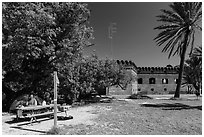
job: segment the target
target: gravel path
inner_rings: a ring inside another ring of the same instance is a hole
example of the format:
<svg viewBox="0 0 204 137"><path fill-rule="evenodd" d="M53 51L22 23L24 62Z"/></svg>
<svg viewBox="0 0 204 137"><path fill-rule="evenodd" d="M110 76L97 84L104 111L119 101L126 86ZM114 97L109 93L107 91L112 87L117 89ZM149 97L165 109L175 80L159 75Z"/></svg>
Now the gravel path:
<svg viewBox="0 0 204 137"><path fill-rule="evenodd" d="M50 119L46 118L40 119L40 123L33 123L33 125L27 124L30 122L28 121L20 122L16 123L12 122L15 117L15 115L6 114L2 114L2 134L5 135L39 135L46 134L47 131L52 128L52 127L54 123L54 119ZM85 106L81 107L71 108L68 114L74 117L72 119L60 121L60 119L57 123L59 127L62 126L66 125L66 126L82 124L87 125L93 125L94 123L92 120L98 116L97 114L93 114L91 113L94 109L93 107L89 106ZM65 116L65 113L58 113L58 116Z"/></svg>

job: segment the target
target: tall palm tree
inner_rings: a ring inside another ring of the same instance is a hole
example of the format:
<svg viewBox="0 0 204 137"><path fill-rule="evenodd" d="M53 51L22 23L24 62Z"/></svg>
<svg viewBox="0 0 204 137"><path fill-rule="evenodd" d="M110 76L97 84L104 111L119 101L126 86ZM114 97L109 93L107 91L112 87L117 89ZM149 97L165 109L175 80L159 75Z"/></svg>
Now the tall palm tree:
<svg viewBox="0 0 204 137"><path fill-rule="evenodd" d="M200 2L176 2L169 5L171 9L172 10L166 10L162 9L161 12L164 13L156 17L158 17L158 21L162 22L163 24L153 29L162 30L154 40L156 40L158 46L165 45L162 51L163 52L169 52L169 54L168 58L175 55L175 54L179 54L180 56L180 60L178 81L174 97L179 99L180 95L180 90L183 72L185 58L186 52L188 47L191 46L191 51L192 51L194 44L195 30L197 29L202 30L198 23L202 20L202 3Z"/></svg>

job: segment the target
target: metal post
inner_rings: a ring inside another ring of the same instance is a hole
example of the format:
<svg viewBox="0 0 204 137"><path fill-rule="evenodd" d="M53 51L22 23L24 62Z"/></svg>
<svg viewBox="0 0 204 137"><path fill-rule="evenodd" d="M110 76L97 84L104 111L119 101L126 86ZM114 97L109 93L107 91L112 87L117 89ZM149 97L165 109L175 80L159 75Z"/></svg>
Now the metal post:
<svg viewBox="0 0 204 137"><path fill-rule="evenodd" d="M57 125L57 73L58 72L54 71L54 126L56 129Z"/></svg>

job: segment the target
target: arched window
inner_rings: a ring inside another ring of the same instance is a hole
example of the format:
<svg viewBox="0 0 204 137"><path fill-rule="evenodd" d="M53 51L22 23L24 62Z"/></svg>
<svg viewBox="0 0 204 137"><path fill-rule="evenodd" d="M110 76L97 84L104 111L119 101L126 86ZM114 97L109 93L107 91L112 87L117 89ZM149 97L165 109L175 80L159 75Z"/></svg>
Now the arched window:
<svg viewBox="0 0 204 137"><path fill-rule="evenodd" d="M162 84L168 84L168 79L166 78L164 79L162 79Z"/></svg>
<svg viewBox="0 0 204 137"><path fill-rule="evenodd" d="M138 84L143 84L143 79L142 78L138 78Z"/></svg>
<svg viewBox="0 0 204 137"><path fill-rule="evenodd" d="M149 84L155 84L156 83L156 79L154 78L150 78L149 80Z"/></svg>

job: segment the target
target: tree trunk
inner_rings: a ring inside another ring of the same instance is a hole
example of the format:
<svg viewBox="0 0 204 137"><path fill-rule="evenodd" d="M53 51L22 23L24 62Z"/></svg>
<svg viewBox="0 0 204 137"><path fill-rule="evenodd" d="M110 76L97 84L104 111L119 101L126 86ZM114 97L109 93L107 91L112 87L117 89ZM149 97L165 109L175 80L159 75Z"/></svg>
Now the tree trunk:
<svg viewBox="0 0 204 137"><path fill-rule="evenodd" d="M187 46L188 41L189 33L190 35L190 30L188 29L185 35L184 43L182 52L180 58L181 58L180 63L179 73L177 85L176 90L174 96L174 98L180 98L180 91L182 80L184 67L185 57L186 52L187 48L188 44Z"/></svg>

